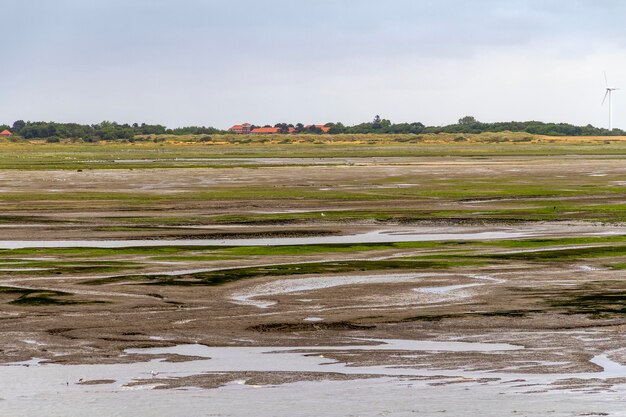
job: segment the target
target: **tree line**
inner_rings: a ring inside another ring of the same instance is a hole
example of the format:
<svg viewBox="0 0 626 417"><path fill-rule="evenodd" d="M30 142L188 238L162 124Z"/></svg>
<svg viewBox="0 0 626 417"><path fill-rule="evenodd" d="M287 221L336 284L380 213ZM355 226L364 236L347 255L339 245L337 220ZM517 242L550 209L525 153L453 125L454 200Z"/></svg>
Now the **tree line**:
<svg viewBox="0 0 626 417"><path fill-rule="evenodd" d="M393 134L412 133L410 134L434 133L478 134L488 132L523 132L531 134L551 136L621 136L626 135L626 131L619 129L610 130L596 127L589 124L585 126L578 126L566 123L549 123L537 121L484 123L471 116L467 116L460 119L454 124L443 126L432 126L428 127L419 122L394 124L387 120L376 116L372 122L359 124L352 126L345 126L341 123L330 123L326 125L330 127L330 133L339 134L343 133L362 134L372 133Z"/></svg>
<svg viewBox="0 0 626 417"><path fill-rule="evenodd" d="M460 119L456 124L440 127L430 127L425 129L425 133L468 133L501 132L507 131L514 132L523 132L531 134L551 136L622 136L626 134L625 130L617 129L610 130L608 129L595 127L589 124L585 126L578 126L566 123L548 123L539 121L482 123L471 116L467 116Z"/></svg>
<svg viewBox="0 0 626 417"><path fill-rule="evenodd" d="M445 126L426 126L420 122L395 124L376 115L372 121L349 126L340 122L324 124L329 128L328 134L411 134L436 133L477 134L487 132L523 132L531 134L551 136L619 136L626 135L625 131L618 129L610 130L589 125L580 126L564 123L549 123L536 121L483 123L470 115L459 119L457 123ZM87 142L101 140L132 140L139 135L203 135L226 134L230 132L211 127L193 126L170 129L162 125L141 123L127 124L105 121L97 124L87 125L74 123L34 122L19 120L10 125L0 125L0 131L7 129L17 136L27 139L47 139L52 141L60 139L79 138ZM273 126L279 129L279 133L314 134L324 133L320 127L313 125L278 123Z"/></svg>
<svg viewBox="0 0 626 417"><path fill-rule="evenodd" d="M34 122L19 120L14 122L12 126L0 125L0 131L8 129L15 135L28 139L73 138L79 138L86 141L134 139L138 135L156 135L171 134L176 135L224 133L216 128L194 126L169 129L162 125L138 124L121 124L114 122L105 121L97 124L87 125L72 123L42 122Z"/></svg>

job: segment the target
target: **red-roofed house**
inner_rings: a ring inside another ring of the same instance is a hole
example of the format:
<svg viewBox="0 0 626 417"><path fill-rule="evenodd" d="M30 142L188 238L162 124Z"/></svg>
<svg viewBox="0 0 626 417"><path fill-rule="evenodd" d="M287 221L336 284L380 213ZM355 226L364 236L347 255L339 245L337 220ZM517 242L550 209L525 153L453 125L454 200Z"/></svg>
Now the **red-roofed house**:
<svg viewBox="0 0 626 417"><path fill-rule="evenodd" d="M280 132L280 128L272 127L264 127L262 128L257 128L253 129L251 133L254 134L276 134Z"/></svg>
<svg viewBox="0 0 626 417"><path fill-rule="evenodd" d="M250 134L251 132L251 124L247 123L245 123L241 125L234 125L227 131L239 134Z"/></svg>
<svg viewBox="0 0 626 417"><path fill-rule="evenodd" d="M1 132L0 131L0 136L12 136L13 134L9 130L5 130Z"/></svg>

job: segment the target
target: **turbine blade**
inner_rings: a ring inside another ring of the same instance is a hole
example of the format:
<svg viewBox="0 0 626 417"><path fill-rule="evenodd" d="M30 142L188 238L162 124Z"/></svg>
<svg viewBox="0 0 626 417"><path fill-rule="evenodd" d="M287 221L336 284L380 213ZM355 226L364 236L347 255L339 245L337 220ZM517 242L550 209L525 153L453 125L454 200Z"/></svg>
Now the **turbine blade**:
<svg viewBox="0 0 626 417"><path fill-rule="evenodd" d="M605 94L604 98L602 102L602 104L603 106L605 102L608 95L609 95L610 91L609 92L608 88Z"/></svg>
<svg viewBox="0 0 626 417"><path fill-rule="evenodd" d="M604 73L605 83L608 88L609 83L608 85L608 78L606 72L606 70Z"/></svg>

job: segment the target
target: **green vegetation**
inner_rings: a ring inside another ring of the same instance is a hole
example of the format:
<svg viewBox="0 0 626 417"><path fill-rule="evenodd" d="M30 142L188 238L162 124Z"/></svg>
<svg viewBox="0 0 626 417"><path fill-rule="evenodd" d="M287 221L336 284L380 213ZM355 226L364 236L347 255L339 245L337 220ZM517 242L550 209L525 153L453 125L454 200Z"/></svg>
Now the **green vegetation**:
<svg viewBox="0 0 626 417"><path fill-rule="evenodd" d="M535 262L568 262L589 259L603 259L605 264L616 269L624 265L618 262L626 257L626 245L614 245L626 241L626 236L609 236L605 237L542 239L474 242L414 242L347 245L268 246L256 247L194 248L181 248L166 256L152 256L148 259L175 261L205 261L257 257L261 259L266 256L290 256L296 257L324 253L365 253L375 251L415 249L417 251L389 260L357 260L280 264L264 266L222 269L199 273L175 275L121 275L108 278L86 280L81 283L91 285L101 285L121 282L150 285L217 286L240 280L271 276L293 276L307 274L315 275L378 271L420 271L502 264L508 261ZM527 252L504 252L484 253L484 247L502 248L532 248ZM589 244L596 246L570 248L566 246ZM558 249L550 249L554 246L565 246Z"/></svg>
<svg viewBox="0 0 626 417"><path fill-rule="evenodd" d="M142 262L135 257L158 261L204 261L229 260L241 258L275 256L301 256L325 253L359 253L386 250L427 248L439 249L469 246L469 242L401 242L401 243L317 245L275 246L222 247L206 246L169 246L114 248L36 248L8 249L0 250L0 268L47 268L68 271L73 267L84 268L85 272L91 271L98 272L115 272L122 269L140 267ZM29 256L48 257L59 257L61 260L33 261L23 257ZM133 261L111 260L110 258L120 259L129 258ZM71 261L65 261L64 258L71 258Z"/></svg>
<svg viewBox="0 0 626 417"><path fill-rule="evenodd" d="M625 138L544 137L524 132L470 133L466 130L443 133L384 133L388 123L381 119L375 133L349 133L325 135L273 135L262 137L158 131L134 133L133 142L83 143L58 134L47 137L49 143L36 139L14 143L1 138L0 169L82 171L53 173L51 182L31 188L29 176L44 178L48 173L14 174L21 183L0 194L4 214L0 214L0 224L14 229L26 225L48 225L57 239L66 227L77 237L82 229L89 238L151 238L228 237L233 229L246 236L319 235L359 229L350 224L386 225L413 224L474 226L544 221L591 221L611 223L626 222L626 184L619 168L626 153ZM127 285L215 286L262 277L406 271L416 272L444 270L464 272L485 267L572 267L572 263L588 259L594 267L626 269L626 235L460 242L453 241L327 245L226 247L207 247L63 248L0 250L0 269L13 283L24 277L81 277L63 282L63 289L79 284L102 285L117 283ZM593 314L621 313L622 295L617 288L591 288L587 293L567 293L546 302L549 308ZM79 302L63 292L22 290L7 287L0 292L13 305L73 304ZM478 312L459 315L424 315L414 320L473 317L520 317L537 311L520 309L482 312L477 305ZM207 272L176 275L145 275L163 261L181 264L180 269L217 269ZM106 173L116 185L130 177L140 182L117 189L96 177L101 169L129 170ZM173 176L165 191L151 183L166 174ZM318 166L326 165L342 175L318 174ZM130 173L130 170L160 167L165 170ZM543 300L542 295L529 290L522 295ZM366 157L399 157L373 163ZM474 121L464 120L463 129L473 129ZM25 125L24 130L41 129L45 126ZM599 165L607 168L598 175L592 171ZM57 180L72 183L72 188L56 184ZM300 179L294 165L307 172ZM534 170L526 164L536 164L543 168ZM211 226L203 230L185 226ZM98 213L94 220L84 213ZM399 257L374 261L388 255ZM112 126L121 130L134 127Z"/></svg>
<svg viewBox="0 0 626 417"><path fill-rule="evenodd" d="M420 123L408 123L394 124L390 121L376 116L371 123L363 123L353 126L345 126L341 123L329 123L330 133L356 133L360 134L377 133L389 134L412 133L453 133L478 134L488 132L524 132L530 134L553 136L594 136L625 135L624 131L617 129L611 130L589 126L579 126L563 123L548 123L536 121L514 122L483 123L470 116L463 117L455 124L437 127L427 127Z"/></svg>
<svg viewBox="0 0 626 417"><path fill-rule="evenodd" d="M611 257L626 256L626 246L612 246L590 247L567 249L537 251L522 252L502 254L492 255L483 255L492 259L514 260L533 261L560 261L574 259L582 259L605 258Z"/></svg>
<svg viewBox="0 0 626 417"><path fill-rule="evenodd" d="M401 322L411 322L420 321L435 322L447 319L461 319L481 317L501 317L514 318L525 317L530 314L543 312L543 310L538 310L535 309L531 310L502 310L478 312L473 312L450 314L425 314L406 318L401 320Z"/></svg>
<svg viewBox="0 0 626 417"><path fill-rule="evenodd" d="M433 178L427 174L405 177L365 179L348 187L342 186L340 181L289 183L282 185L270 182L265 184L232 183L209 188L202 188L164 193L145 191L97 191L81 190L24 192L8 191L0 194L0 201L8 214L0 216L0 223L12 223L25 224L49 220L31 214L61 211L69 205L89 210L100 208L112 211L129 209L152 213L135 217L108 217L109 224L100 226L97 230L110 231L166 231L162 226L208 225L224 224L279 225L313 222L320 223L373 221L383 223L405 223L444 220L460 224L469 223L582 220L615 223L626 221L626 185L617 174L600 177L587 175L555 176L536 176L531 182L524 175L515 173L499 176L495 182L488 172L470 178L458 176L451 172L448 177ZM309 207L325 207L323 216L319 210L302 212L266 213L240 212L236 214L190 214L177 216L171 205L200 206L206 202L233 201L265 203L278 200L296 202ZM16 216L17 211L31 210L29 216ZM61 223L57 217L54 222Z"/></svg>
<svg viewBox="0 0 626 417"><path fill-rule="evenodd" d="M118 256L118 257L138 255L152 255L156 256L163 255L171 255L188 253L189 250L204 249L199 248L184 246L160 246L156 247L139 247L117 248L32 248L10 249L0 249L0 256L4 256L6 260L12 261L15 256L61 257L82 258L97 258ZM215 250L213 246L205 249ZM44 265L44 264L35 262L35 265Z"/></svg>
<svg viewBox="0 0 626 417"><path fill-rule="evenodd" d="M141 283L151 285L214 286L221 285L241 280L270 276L290 276L308 274L333 274L355 272L430 269L442 269L470 265L479 265L479 261L449 260L389 260L385 261L347 261L283 264L258 267L236 268L190 274L173 275L143 275L123 276L83 281L83 284L92 285L102 285L116 282L135 281L147 281Z"/></svg>
<svg viewBox="0 0 626 417"><path fill-rule="evenodd" d="M9 302L9 304L24 306L36 306L59 305L69 305L83 303L79 301L63 299L72 295L70 293L58 291L38 290L26 289L10 287L4 287L0 286L0 296L5 295L19 295L19 297Z"/></svg>
<svg viewBox="0 0 626 417"><path fill-rule="evenodd" d="M449 314L424 314L403 319L402 322L427 321L440 321L446 319L462 319L480 317L510 317L514 318L549 312L572 315L586 315L593 319L615 318L626 314L626 290L622 281L599 281L571 288L562 289L557 292L545 289L529 288L516 288L515 292L527 299L534 298L539 300L538 308L468 312Z"/></svg>
<svg viewBox="0 0 626 417"><path fill-rule="evenodd" d="M419 122L393 124L392 122L377 115L372 122L348 126L339 122L326 124L330 134L411 134L434 133L475 134L490 132L521 132L533 135L560 136L622 136L626 133L620 129L609 130L590 126L577 126L564 123L547 123L535 121L517 122L482 123L470 116L463 117L455 124L437 127L427 127ZM4 124L2 130L8 128L17 136L12 140L25 139L47 139L51 143L57 142L59 138L78 139L88 142L103 140L132 140L141 135L202 135L201 141L208 142L212 141L211 134L223 135L229 132L210 127L200 127L194 126L169 129L162 125L149 125L144 123L124 124L106 121L91 125L83 125L75 123L34 122L18 120L10 127ZM322 129L314 125L278 123L273 126L279 128L279 133L286 134L292 128L296 134L323 134Z"/></svg>
<svg viewBox="0 0 626 417"><path fill-rule="evenodd" d="M416 249L426 249L425 256L432 256L432 251L443 252L444 256L459 257L459 248L465 252L482 249L485 247L507 249L515 248L546 249L529 252L487 255L475 255L483 258L500 259L543 260L577 258L589 254L590 258L601 257L622 256L626 250L626 246L614 244L626 242L626 236L593 236L589 237L555 238L533 238L509 240L479 241L434 241L412 242L345 244L288 245L280 246L232 246L228 247L204 246L164 246L109 248L29 248L0 250L0 266L15 265L32 268L64 268L68 267L101 268L117 269L137 266L137 261L109 260L97 260L101 258L120 258L141 256L154 260L220 260L254 257L277 256L301 256L318 254L347 253L357 254L378 251L392 251ZM48 261L34 261L22 258L35 255L42 257L70 257L81 261L52 260ZM588 247L571 249L568 246L593 245ZM556 250L550 248L556 246L565 246L565 248Z"/></svg>
<svg viewBox="0 0 626 417"><path fill-rule="evenodd" d="M565 295L557 295L549 304L553 307L565 309L568 314L588 314L598 318L603 318L607 315L613 315L617 314L622 315L626 314L626 289L607 291L594 291L594 289L585 287L577 291L570 291ZM620 282L619 286L624 286Z"/></svg>
<svg viewBox="0 0 626 417"><path fill-rule="evenodd" d="M184 191L166 194L126 192L92 191L41 193L30 193L8 192L0 194L0 202L8 203L63 202L122 204L127 207L140 206L151 208L155 205L183 201L229 201L262 200L267 201L291 199L309 201L359 202L400 200L404 202L425 199L449 199L459 201L475 198L519 198L518 207L480 210L470 206L453 210L414 210L410 213L400 213L393 208L386 212L370 210L364 211L325 211L326 220L347 220L410 221L447 218L472 218L476 220L487 218L516 221L533 220L559 220L565 214L570 218L596 218L600 220L613 218L622 219L626 213L626 204L611 207L595 204L591 205L584 201L579 206L575 200L565 206L555 200L562 197L580 197L582 201L590 193L581 185L572 184L572 189L552 189L550 185L538 184L525 187L504 181L488 189L478 184L468 184L457 189L452 182L427 185L399 190L387 189L368 190L365 186L361 189L343 190L338 189L322 190L309 187L249 187L237 187L207 191ZM281 222L288 220L317 220L321 217L319 212L291 213L211 216L211 221L217 223L259 223ZM619 198L626 193L626 186L606 186L594 188L594 196L609 198ZM148 221L158 223L159 219L155 218Z"/></svg>
<svg viewBox="0 0 626 417"><path fill-rule="evenodd" d="M556 138L518 133L499 133L465 134L463 142L457 142L458 134L348 134L316 136L314 141L310 135L282 135L254 136L247 139L238 135L221 135L211 142L201 142L202 135L140 135L135 137L133 143L120 141L92 143L64 139L59 143L48 143L44 140L18 140L14 143L0 137L0 169L42 170L51 169L80 170L103 169L198 168L262 167L267 165L261 158L274 158L273 165L288 166L297 164L292 158L305 158L316 164L315 158L329 158L322 164L333 165L348 165L352 163L348 158L395 157L429 158L436 157L482 158L490 156L499 157L512 156L519 157L585 155L621 156L626 155L626 142L623 138L587 137ZM306 161L296 162L306 166Z"/></svg>
<svg viewBox="0 0 626 417"><path fill-rule="evenodd" d="M18 137L26 139L48 139L49 143L59 142L59 138L70 138L81 139L87 142L92 142L100 140L132 140L138 135L153 135L168 134L179 135L224 133L217 129L204 127L187 127L175 129L168 129L161 125L151 125L135 123L131 125L105 121L98 124L90 125L83 125L75 123L35 122L24 122L22 119L14 122L11 128L12 133Z"/></svg>
<svg viewBox="0 0 626 417"><path fill-rule="evenodd" d="M468 271L487 266L507 265L525 263L564 265L587 260L616 269L624 269L626 254L626 236L593 236L594 237L544 238L465 242L452 241L325 245L226 247L147 247L111 249L87 248L54 248L5 250L0 253L0 268L11 269L41 267L52 268L64 274L80 276L92 272L111 274L110 277L78 280L76 285L104 285L113 284L155 286L206 287L218 286L244 280L266 277L363 273L425 272L435 270ZM514 296L538 300L540 309L536 303L520 309L474 311L450 314L426 313L406 318L402 321L432 321L484 317L520 317L550 311L568 314L583 314L598 318L626 314L626 294L621 281L595 282L578 287L561 289L513 288ZM155 260L205 262L239 258L263 263L265 257L287 257L294 260L285 264L216 269L205 272L185 273L179 275L145 274L140 271ZM27 306L68 305L87 302L73 299L68 292L0 287L0 296L5 295L11 305ZM340 261L304 261L303 256L321 254L350 254L356 257L374 253L395 253L397 257L385 260L356 259ZM50 260L34 260L27 258L36 254L40 256L56 257ZM518 252L510 250L526 248L532 251ZM14 272L3 272L10 275Z"/></svg>
<svg viewBox="0 0 626 417"><path fill-rule="evenodd" d="M620 235L615 235L613 236L592 236L576 237L554 238L530 238L514 240L500 240L488 242L479 242L476 244L506 248L538 248L554 246L577 245L608 244L621 243L626 242L626 236Z"/></svg>
<svg viewBox="0 0 626 417"><path fill-rule="evenodd" d="M140 265L132 262L116 261L108 260L104 262L100 261L80 260L82 261L60 261L56 260L44 261L20 260L17 262L11 259L0 259L0 268L6 269L0 272L5 276L21 276L25 275L32 276L45 276L60 275L83 274L97 274L116 273L127 269L140 267Z"/></svg>

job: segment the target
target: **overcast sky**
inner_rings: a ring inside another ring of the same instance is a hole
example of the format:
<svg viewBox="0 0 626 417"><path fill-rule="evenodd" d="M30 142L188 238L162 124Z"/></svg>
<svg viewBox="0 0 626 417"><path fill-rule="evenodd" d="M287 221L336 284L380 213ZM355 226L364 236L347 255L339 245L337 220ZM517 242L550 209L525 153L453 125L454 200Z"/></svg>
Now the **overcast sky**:
<svg viewBox="0 0 626 417"><path fill-rule="evenodd" d="M371 120L376 113L395 122L420 121L428 125L450 124L466 114L483 121L536 120L607 126L608 108L601 106L605 86L603 73L606 69L611 84L626 87L626 1L616 0L376 0L0 0L2 15L0 51L0 123L12 123L15 119L90 122L108 121L160 123L172 127L184 125L210 125L225 128L235 123L317 122L340 121L351 124ZM615 94L615 126L626 128L626 90Z"/></svg>

